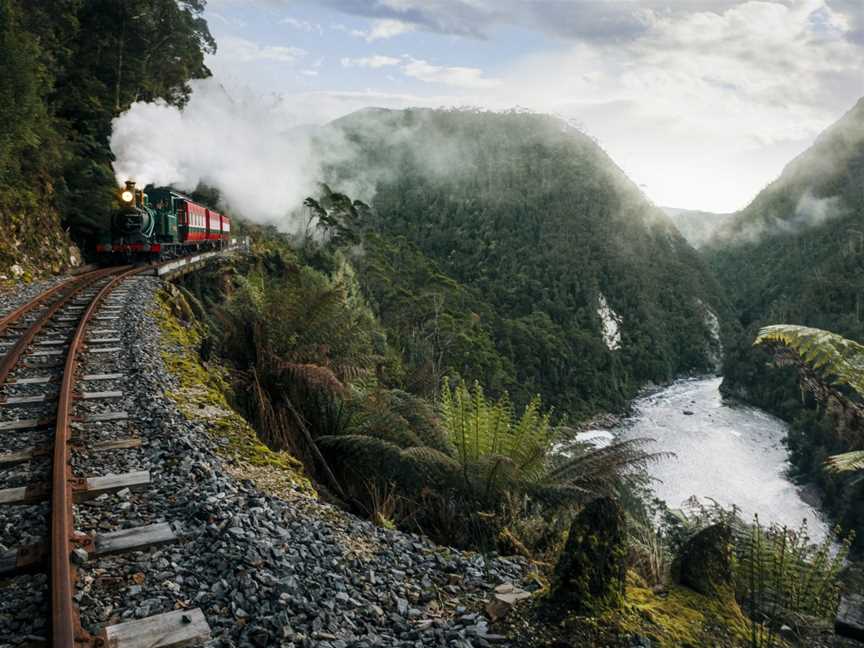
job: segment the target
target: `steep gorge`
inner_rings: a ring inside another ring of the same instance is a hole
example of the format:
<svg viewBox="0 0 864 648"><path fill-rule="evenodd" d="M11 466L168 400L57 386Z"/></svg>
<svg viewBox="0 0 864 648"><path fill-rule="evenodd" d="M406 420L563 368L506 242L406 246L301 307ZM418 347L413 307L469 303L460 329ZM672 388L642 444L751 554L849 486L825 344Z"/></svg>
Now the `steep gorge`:
<svg viewBox="0 0 864 648"><path fill-rule="evenodd" d="M397 338L404 340L430 312L413 312L403 306L418 295L436 293L444 297L444 308L456 308L479 330L489 354L471 359L483 382L498 391L507 389L521 403L536 393L565 412L583 416L601 409L619 409L643 384L665 382L679 374L712 370L720 346L710 324L715 316L727 336L732 317L719 286L696 253L659 209L655 208L591 138L555 118L534 114L415 110L365 110L332 123L356 150L350 162L331 167L328 181L335 187L359 187L359 198L370 194L372 211L362 226L366 236L358 266L370 297ZM444 291L422 285L418 268L427 268L443 277ZM617 328L614 345L604 338L610 313L615 313ZM473 297L463 307L452 291L457 285ZM380 270L388 266L396 270L385 277ZM454 361L453 369L463 374L464 368Z"/></svg>

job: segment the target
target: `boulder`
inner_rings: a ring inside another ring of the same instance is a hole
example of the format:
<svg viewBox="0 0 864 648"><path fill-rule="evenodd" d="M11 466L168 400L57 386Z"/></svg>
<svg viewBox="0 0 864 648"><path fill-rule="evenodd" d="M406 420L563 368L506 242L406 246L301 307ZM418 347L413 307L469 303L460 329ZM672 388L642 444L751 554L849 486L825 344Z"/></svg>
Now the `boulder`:
<svg viewBox="0 0 864 648"><path fill-rule="evenodd" d="M521 600L530 599L532 594L515 586L511 583L505 583L496 587L491 598L486 606L486 613L493 622L506 616L515 605Z"/></svg>
<svg viewBox="0 0 864 648"><path fill-rule="evenodd" d="M619 503L610 498L604 497L592 501L578 515L571 525L565 548L554 571L550 594L553 602L579 614L595 614L607 609L618 607L622 604L626 569L625 518Z"/></svg>
<svg viewBox="0 0 864 648"><path fill-rule="evenodd" d="M729 525L718 523L701 530L685 543L676 562L676 570L680 583L704 595L713 596L732 586L733 579L732 566L732 532Z"/></svg>
<svg viewBox="0 0 864 648"><path fill-rule="evenodd" d="M841 600L838 610L835 622L835 631L837 635L854 639L860 641L864 641L864 596L857 594L846 594Z"/></svg>

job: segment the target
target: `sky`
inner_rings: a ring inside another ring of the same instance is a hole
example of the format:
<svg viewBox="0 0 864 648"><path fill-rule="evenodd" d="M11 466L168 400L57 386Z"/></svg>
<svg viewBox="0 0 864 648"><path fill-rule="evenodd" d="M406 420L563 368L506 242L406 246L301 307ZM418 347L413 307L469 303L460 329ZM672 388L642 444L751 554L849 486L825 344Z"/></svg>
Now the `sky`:
<svg viewBox="0 0 864 648"><path fill-rule="evenodd" d="M725 212L741 209L823 130L864 97L864 0L209 0L205 16L218 43L218 52L206 60L215 80L228 94L276 106L285 125L321 124L363 107L476 106L499 111L517 107L560 115L594 138L657 205Z"/></svg>

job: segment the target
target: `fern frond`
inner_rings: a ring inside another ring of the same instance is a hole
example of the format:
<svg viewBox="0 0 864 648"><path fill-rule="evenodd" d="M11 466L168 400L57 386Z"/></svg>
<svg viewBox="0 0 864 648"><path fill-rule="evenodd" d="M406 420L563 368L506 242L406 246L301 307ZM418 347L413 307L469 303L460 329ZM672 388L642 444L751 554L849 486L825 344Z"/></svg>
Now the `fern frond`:
<svg viewBox="0 0 864 648"><path fill-rule="evenodd" d="M829 470L836 472L847 472L864 470L864 450L858 450L835 455L828 458L827 463Z"/></svg>
<svg viewBox="0 0 864 648"><path fill-rule="evenodd" d="M424 482L430 483L454 483L458 477L461 468L459 463L449 456L435 449L426 447L415 447L404 450L400 453L400 459L411 465L416 472L421 476Z"/></svg>
<svg viewBox="0 0 864 648"><path fill-rule="evenodd" d="M770 343L776 343L786 347L797 353L805 363L828 383L848 387L855 391L859 397L864 398L864 346L856 342L825 330L795 325L775 325L762 328L753 345L764 345Z"/></svg>
<svg viewBox="0 0 864 648"><path fill-rule="evenodd" d="M400 448L396 445L382 439L362 435L344 434L323 436L316 439L317 446L329 456L340 459L340 464L362 474L379 476L386 482L399 476L400 456Z"/></svg>
<svg viewBox="0 0 864 648"><path fill-rule="evenodd" d="M671 453L651 453L644 451L644 447L651 439L637 438L612 443L602 448L581 445L574 447L570 458L560 459L539 479L539 483L572 485L581 489L597 492L602 492L615 485L627 471L644 467L652 462L668 457Z"/></svg>
<svg viewBox="0 0 864 648"><path fill-rule="evenodd" d="M318 389L336 394L340 394L344 392L345 388L343 384L336 376L330 368L314 364L301 364L290 362L280 361L277 367L286 373L294 380L301 382L311 388Z"/></svg>
<svg viewBox="0 0 864 648"><path fill-rule="evenodd" d="M443 431L432 407L429 402L422 398L401 390L389 390L388 395L388 403L390 408L404 419L421 442L420 444L432 448L452 457L455 453L455 449L449 441Z"/></svg>

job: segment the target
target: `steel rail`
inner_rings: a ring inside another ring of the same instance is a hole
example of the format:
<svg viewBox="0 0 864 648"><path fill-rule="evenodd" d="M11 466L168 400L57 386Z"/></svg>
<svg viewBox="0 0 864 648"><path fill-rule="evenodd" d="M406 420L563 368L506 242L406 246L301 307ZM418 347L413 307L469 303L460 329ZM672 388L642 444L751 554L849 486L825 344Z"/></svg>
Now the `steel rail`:
<svg viewBox="0 0 864 648"><path fill-rule="evenodd" d="M4 384L22 356L26 351L32 341L58 311L70 302L76 295L89 286L103 278L124 269L110 268L86 275L83 281L75 282L68 294L64 295L58 300L49 306L45 312L20 336L12 348L7 351L0 361L0 385ZM24 306L32 306L28 310L32 310L43 297L44 293ZM64 282L63 286L70 287L68 283Z"/></svg>
<svg viewBox="0 0 864 648"><path fill-rule="evenodd" d="M86 281L96 273L103 271L98 270L94 270L78 276L68 278L49 289L43 292L28 302L0 318L0 333L4 332L9 326L15 323L22 317L39 306L44 302L65 289L70 288L74 289L76 285Z"/></svg>
<svg viewBox="0 0 864 648"><path fill-rule="evenodd" d="M70 648L93 645L94 639L81 627L79 614L73 602L74 588L74 574L71 562L71 554L74 544L85 544L83 540L74 534L73 494L74 476L71 471L69 447L71 439L70 426L71 408L74 397L73 391L79 351L84 343L87 325L101 303L120 282L151 267L147 265L131 268L125 267L104 286L100 290L92 300L79 321L73 338L70 343L65 362L56 415L52 472L52 497L50 557L51 569L51 583L52 647L57 648Z"/></svg>

